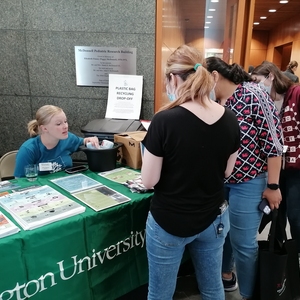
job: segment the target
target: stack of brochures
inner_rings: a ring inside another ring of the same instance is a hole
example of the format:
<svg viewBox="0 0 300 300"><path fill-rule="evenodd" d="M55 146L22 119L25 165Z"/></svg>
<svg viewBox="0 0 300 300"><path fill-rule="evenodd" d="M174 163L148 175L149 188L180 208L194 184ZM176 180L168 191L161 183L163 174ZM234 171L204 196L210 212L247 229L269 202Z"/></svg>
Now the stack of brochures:
<svg viewBox="0 0 300 300"><path fill-rule="evenodd" d="M142 193L153 192L154 190L153 188L149 189L145 187L142 181L142 180L141 176L140 176L136 178L131 180L127 180L124 184L125 186L129 188L132 193Z"/></svg>
<svg viewBox="0 0 300 300"><path fill-rule="evenodd" d="M73 196L87 205L93 209L93 210L98 211L124 203L130 201L131 199L112 189L89 177L83 174L78 174L74 175L66 176L51 180L55 184L67 191Z"/></svg>
<svg viewBox="0 0 300 300"><path fill-rule="evenodd" d="M131 169L125 168L117 168L110 171L109 171L98 173L99 175L108 179L112 181L117 182L124 185L129 188L131 192L136 193L140 193L153 192L153 187L152 189L148 189L143 185L140 172Z"/></svg>
<svg viewBox="0 0 300 300"><path fill-rule="evenodd" d="M85 207L70 199L51 187L46 185L40 187L36 187L32 189L28 189L20 192L11 193L0 197L0 204L21 226L25 230L31 230L62 219L81 213L85 211Z"/></svg>
<svg viewBox="0 0 300 300"><path fill-rule="evenodd" d="M0 238L14 234L20 231L20 229L10 220L2 213L0 211Z"/></svg>

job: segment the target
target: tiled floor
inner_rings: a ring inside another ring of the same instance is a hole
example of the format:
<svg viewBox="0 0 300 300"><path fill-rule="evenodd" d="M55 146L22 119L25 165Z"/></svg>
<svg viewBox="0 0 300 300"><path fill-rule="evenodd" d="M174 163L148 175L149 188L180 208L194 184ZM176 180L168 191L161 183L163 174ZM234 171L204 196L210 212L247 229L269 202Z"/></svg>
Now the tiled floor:
<svg viewBox="0 0 300 300"><path fill-rule="evenodd" d="M195 276L192 274L190 275L184 275L179 277L177 281L177 285L173 300L201 300L197 286ZM116 300L147 300L147 286L145 285L134 291L122 297ZM237 291L231 292L226 293L226 300L240 300L241 298L238 289ZM187 270L183 271L188 274ZM186 267L189 268L189 266ZM192 273L192 269L191 272Z"/></svg>

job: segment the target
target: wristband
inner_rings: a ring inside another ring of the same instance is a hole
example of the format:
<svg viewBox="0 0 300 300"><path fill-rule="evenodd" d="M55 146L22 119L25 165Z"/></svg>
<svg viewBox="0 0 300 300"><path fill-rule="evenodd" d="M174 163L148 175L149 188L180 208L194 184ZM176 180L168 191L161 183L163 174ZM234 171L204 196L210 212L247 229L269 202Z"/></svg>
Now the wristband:
<svg viewBox="0 0 300 300"><path fill-rule="evenodd" d="M275 184L273 183L271 184L267 184L267 188L272 189L270 190L275 190L279 189L279 184Z"/></svg>

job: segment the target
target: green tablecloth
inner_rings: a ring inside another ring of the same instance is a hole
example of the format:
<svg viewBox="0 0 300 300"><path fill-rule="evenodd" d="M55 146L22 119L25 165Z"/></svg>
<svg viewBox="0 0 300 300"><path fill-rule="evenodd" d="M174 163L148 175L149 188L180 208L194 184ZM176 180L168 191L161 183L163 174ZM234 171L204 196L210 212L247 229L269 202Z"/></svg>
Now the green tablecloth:
<svg viewBox="0 0 300 300"><path fill-rule="evenodd" d="M103 300L114 299L148 282L148 274L145 244L145 224L152 194L141 194L131 193L128 188L117 183L112 182L90 171L83 172L94 179L131 198L131 201L120 205L97 212L87 206L84 213L29 231L22 230L16 234L0 239L0 300L14 299L51 300ZM39 177L35 184L51 186L80 204L85 205L49 181L62 176L70 176L63 172ZM16 182L23 187L30 185L23 177ZM1 208L3 212L12 220L14 219Z"/></svg>

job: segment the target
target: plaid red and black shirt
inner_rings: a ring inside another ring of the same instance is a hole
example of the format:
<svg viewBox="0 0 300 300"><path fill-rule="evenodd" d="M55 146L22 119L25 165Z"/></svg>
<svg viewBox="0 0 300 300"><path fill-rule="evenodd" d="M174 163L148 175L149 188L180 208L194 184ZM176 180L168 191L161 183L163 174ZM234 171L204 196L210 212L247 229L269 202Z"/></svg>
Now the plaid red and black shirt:
<svg viewBox="0 0 300 300"><path fill-rule="evenodd" d="M267 158L272 157L281 156L283 149L282 127L279 119L279 115L274 103L266 92L259 87L259 85L253 82L245 82L238 85L232 96L226 101L225 106L231 109L236 115L240 126L241 136L241 142L237 158L234 169L230 177L226 178L225 183L238 183L250 180L262 173L267 171Z"/></svg>

